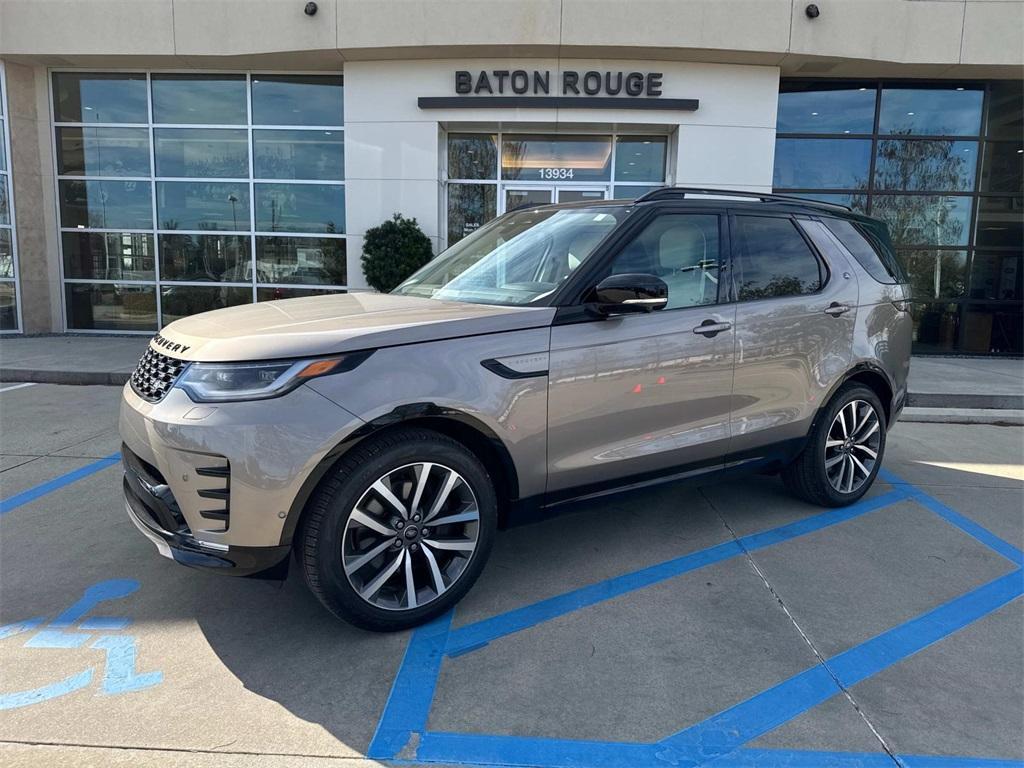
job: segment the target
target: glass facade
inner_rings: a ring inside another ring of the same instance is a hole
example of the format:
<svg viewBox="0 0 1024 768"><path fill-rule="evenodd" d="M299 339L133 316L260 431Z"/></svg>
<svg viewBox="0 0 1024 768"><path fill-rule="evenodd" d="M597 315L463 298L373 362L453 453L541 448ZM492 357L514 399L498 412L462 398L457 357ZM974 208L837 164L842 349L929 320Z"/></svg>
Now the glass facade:
<svg viewBox="0 0 1024 768"><path fill-rule="evenodd" d="M20 331L20 325L18 271L14 225L13 196L11 180L11 171L10 134L7 124L7 113L5 73L2 62L0 62L0 333Z"/></svg>
<svg viewBox="0 0 1024 768"><path fill-rule="evenodd" d="M150 333L180 317L220 307L341 290L346 288L343 85L341 75L305 75L55 72L52 81L55 152L66 324L68 329ZM3 268L3 232L0 228L0 273Z"/></svg>
<svg viewBox="0 0 1024 768"><path fill-rule="evenodd" d="M1022 234L1024 227L1024 122L1022 116L1024 85L1021 81L974 83L803 81L783 81L780 88L774 178L775 190L840 203L885 221L912 282L916 353L1021 354L1024 350Z"/></svg>
<svg viewBox="0 0 1024 768"><path fill-rule="evenodd" d="M450 246L499 214L522 206L616 198L632 199L665 184L668 155L668 139L664 136L590 134L570 135L483 133L469 134L453 133L448 135L446 174L447 200L447 242Z"/></svg>

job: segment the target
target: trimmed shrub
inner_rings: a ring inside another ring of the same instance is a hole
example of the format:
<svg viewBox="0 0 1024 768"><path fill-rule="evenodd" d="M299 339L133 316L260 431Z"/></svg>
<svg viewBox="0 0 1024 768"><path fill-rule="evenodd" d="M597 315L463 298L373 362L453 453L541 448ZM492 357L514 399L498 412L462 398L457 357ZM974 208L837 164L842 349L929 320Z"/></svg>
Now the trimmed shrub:
<svg viewBox="0 0 1024 768"><path fill-rule="evenodd" d="M365 277L370 286L381 292L389 292L429 261L433 257L430 240L420 228L415 218L408 219L396 212L391 219L365 232L361 261Z"/></svg>

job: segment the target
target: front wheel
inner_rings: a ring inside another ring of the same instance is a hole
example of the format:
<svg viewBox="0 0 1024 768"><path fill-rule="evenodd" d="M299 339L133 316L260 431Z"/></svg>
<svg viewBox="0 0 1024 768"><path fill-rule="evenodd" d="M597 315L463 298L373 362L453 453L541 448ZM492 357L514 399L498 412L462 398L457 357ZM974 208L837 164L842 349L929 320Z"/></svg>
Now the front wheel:
<svg viewBox="0 0 1024 768"><path fill-rule="evenodd" d="M782 477L787 487L798 496L811 503L831 507L845 506L859 500L872 485L881 465L885 447L886 431L884 410L876 394L869 388L861 384L852 383L843 386L834 396L813 426L806 446L800 456L783 470Z"/></svg>
<svg viewBox="0 0 1024 768"><path fill-rule="evenodd" d="M307 585L321 602L337 616L360 627L378 631L394 631L418 625L448 610L463 597L478 577L489 554L496 527L496 500L493 484L484 467L465 447L441 434L424 429L404 429L370 440L347 453L311 502L300 533L298 554Z"/></svg>

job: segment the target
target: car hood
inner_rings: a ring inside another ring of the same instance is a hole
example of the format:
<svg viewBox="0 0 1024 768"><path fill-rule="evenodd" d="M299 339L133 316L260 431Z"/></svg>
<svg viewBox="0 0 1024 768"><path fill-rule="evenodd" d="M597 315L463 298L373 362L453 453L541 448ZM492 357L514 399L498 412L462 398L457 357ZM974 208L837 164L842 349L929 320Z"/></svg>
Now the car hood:
<svg viewBox="0 0 1024 768"><path fill-rule="evenodd" d="M445 339L461 336L503 332L550 325L555 309L544 307L514 307L471 304L413 297L362 292L335 294L273 301L227 308L186 317L168 325L151 342L151 346L166 355L192 361L220 362L303 357Z"/></svg>

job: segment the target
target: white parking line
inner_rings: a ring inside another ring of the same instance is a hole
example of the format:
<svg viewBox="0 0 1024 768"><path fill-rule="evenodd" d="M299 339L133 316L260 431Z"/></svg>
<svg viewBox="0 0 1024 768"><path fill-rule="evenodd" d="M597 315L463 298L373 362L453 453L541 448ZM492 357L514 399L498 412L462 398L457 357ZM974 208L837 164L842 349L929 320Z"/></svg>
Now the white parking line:
<svg viewBox="0 0 1024 768"><path fill-rule="evenodd" d="M31 382L29 383L22 383L0 388L0 393L2 393L22 388L34 386L36 384Z"/></svg>

